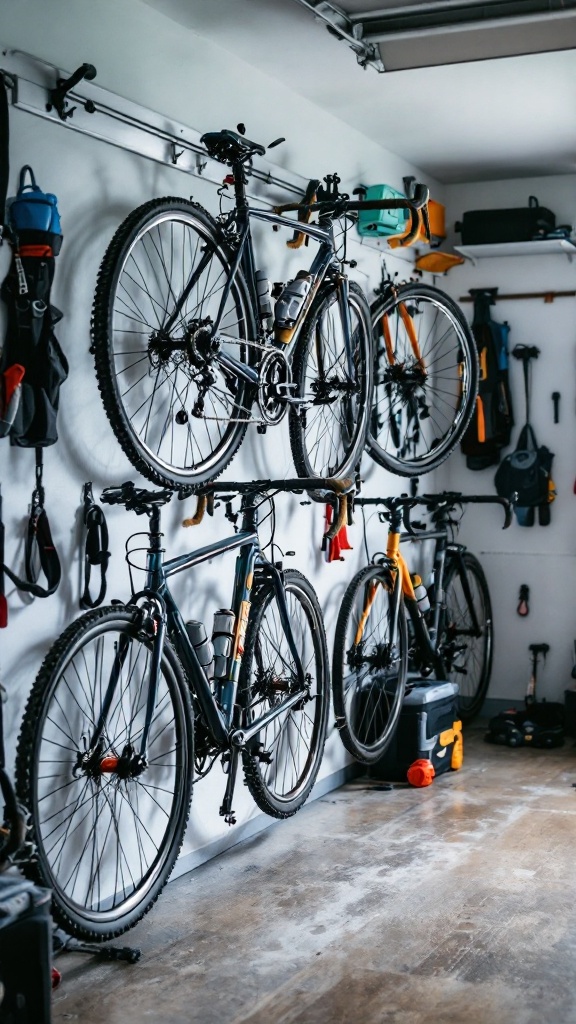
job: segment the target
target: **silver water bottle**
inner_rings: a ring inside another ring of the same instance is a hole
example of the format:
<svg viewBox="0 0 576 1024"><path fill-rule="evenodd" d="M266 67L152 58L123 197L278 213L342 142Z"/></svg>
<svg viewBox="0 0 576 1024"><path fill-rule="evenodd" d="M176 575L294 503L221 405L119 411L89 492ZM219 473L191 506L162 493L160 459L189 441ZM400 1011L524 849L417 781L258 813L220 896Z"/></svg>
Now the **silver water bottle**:
<svg viewBox="0 0 576 1024"><path fill-rule="evenodd" d="M212 678L214 671L214 649L211 641L208 639L205 627L203 622L196 620L190 620L185 623L187 633L191 643L197 655L200 664L203 668L208 678Z"/></svg>

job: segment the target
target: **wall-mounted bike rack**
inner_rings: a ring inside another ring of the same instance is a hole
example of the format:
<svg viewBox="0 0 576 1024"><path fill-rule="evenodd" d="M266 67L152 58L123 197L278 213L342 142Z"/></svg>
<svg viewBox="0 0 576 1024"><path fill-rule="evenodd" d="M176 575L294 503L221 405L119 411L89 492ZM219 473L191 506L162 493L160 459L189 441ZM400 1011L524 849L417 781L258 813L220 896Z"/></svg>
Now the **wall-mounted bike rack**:
<svg viewBox="0 0 576 1024"><path fill-rule="evenodd" d="M200 141L200 133L190 127L94 84L97 72L93 65L83 64L71 75L52 64L25 52L2 47L0 71L10 91L12 106L167 166L177 166L180 171L221 185L225 172L221 164L209 158ZM251 192L253 197L273 205L278 199L277 195L263 195L259 185L271 186L280 192L302 195L307 183L303 177L289 172L284 178L276 174L272 165L267 169L255 168L250 171Z"/></svg>
<svg viewBox="0 0 576 1024"><path fill-rule="evenodd" d="M175 166L184 173L221 185L226 172L223 165L210 158L200 142L201 133L163 114L156 112L94 84L98 69L85 62L72 74L29 53L0 45L0 72L10 92L11 105L18 109L169 167ZM304 194L308 181L302 176L259 161L260 167L247 169L249 174L248 197L270 207L282 201L287 193L300 197ZM377 251L387 248L386 241L350 237L349 242ZM386 254L402 263L412 262L413 254L395 252Z"/></svg>

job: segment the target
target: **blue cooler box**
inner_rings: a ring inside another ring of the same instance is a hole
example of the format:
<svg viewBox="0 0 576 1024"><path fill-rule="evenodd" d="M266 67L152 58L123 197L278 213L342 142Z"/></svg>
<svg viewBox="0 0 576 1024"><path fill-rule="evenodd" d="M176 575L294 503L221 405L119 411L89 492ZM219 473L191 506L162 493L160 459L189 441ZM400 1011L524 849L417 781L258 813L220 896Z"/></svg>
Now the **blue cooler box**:
<svg viewBox="0 0 576 1024"><path fill-rule="evenodd" d="M369 777L389 781L406 781L408 768L415 760L426 759L431 760L437 775L451 768L455 739L454 732L461 732L458 711L458 685L451 682L421 680L417 679L406 694L396 730L390 744L382 758L368 768Z"/></svg>

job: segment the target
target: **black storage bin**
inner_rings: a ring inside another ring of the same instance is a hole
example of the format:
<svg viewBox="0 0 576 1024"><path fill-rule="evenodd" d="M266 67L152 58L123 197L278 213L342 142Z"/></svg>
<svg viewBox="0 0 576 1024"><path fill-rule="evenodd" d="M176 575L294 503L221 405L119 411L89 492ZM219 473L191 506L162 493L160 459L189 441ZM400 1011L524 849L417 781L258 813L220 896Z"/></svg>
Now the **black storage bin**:
<svg viewBox="0 0 576 1024"><path fill-rule="evenodd" d="M52 931L50 912L50 891L36 887L11 871L0 875L0 980L4 988L4 995L0 1002L0 1024L51 1024L51 977Z"/></svg>
<svg viewBox="0 0 576 1024"><path fill-rule="evenodd" d="M548 209L540 206L536 197L529 196L529 206L520 208L468 211L463 214L462 222L456 223L456 230L461 233L462 245L493 244L527 241L545 237L556 228L556 219L554 213Z"/></svg>
<svg viewBox="0 0 576 1024"><path fill-rule="evenodd" d="M453 743L446 745L440 743L440 734L451 729L458 720L458 684L445 682L418 680L405 697L396 731L383 757L369 768L369 777L389 781L406 781L408 768L415 760L428 759L433 765L437 775L450 769Z"/></svg>

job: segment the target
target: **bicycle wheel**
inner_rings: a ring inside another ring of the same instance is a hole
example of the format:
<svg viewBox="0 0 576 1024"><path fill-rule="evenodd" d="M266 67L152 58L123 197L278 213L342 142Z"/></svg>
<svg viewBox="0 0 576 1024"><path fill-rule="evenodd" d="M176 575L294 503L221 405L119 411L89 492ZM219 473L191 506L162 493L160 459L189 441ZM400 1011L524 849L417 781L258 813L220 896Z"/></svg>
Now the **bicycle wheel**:
<svg viewBox="0 0 576 1024"><path fill-rule="evenodd" d="M417 476L437 468L452 452L460 440L472 416L478 387L478 359L474 339L458 306L439 289L411 283L372 307L375 366L373 400L368 430L367 449L372 458L385 469L400 476Z"/></svg>
<svg viewBox="0 0 576 1024"><path fill-rule="evenodd" d="M182 199L168 198L150 201L134 211L117 230L101 264L93 306L92 329L97 381L111 426L125 454L137 470L158 485L178 488L199 485L219 475L231 460L244 436L251 398L248 387L220 363L210 345L210 328L217 316L230 266L230 255L214 221L200 206ZM244 280L238 272L224 306L219 330L231 340L223 343L219 353L247 361L246 339L255 337ZM173 326L168 322L189 287Z"/></svg>
<svg viewBox="0 0 576 1024"><path fill-rule="evenodd" d="M290 412L290 437L294 461L298 474L305 477L351 476L360 460L365 442L372 391L372 365L369 309L361 289L354 283L349 283L349 294L354 380L349 377L337 288L333 286L322 291L313 305L296 343L293 359L293 380L298 384L297 395L308 400L310 406L303 412L292 405Z"/></svg>
<svg viewBox="0 0 576 1024"><path fill-rule="evenodd" d="M281 714L258 734L258 752L243 751L243 764L246 783L257 805L270 816L286 818L294 814L308 798L320 766L326 737L329 705L329 665L322 614L315 592L305 577L295 570L287 570L283 576L289 617L295 642L309 686L309 698ZM290 651L272 585L266 584L259 588L253 602L247 632L240 684L240 698L249 723L283 701L293 689L299 689L293 655Z"/></svg>
<svg viewBox="0 0 576 1024"><path fill-rule="evenodd" d="M82 616L57 639L42 665L26 708L17 750L16 779L18 796L31 812L32 838L38 852L33 862L22 866L32 879L52 889L54 919L69 933L88 940L110 939L134 925L148 911L161 892L177 859L188 817L193 773L193 730L190 700L183 671L170 643L165 643L157 700L150 727L146 767L136 764L146 711L150 649L137 635L133 612L111 606ZM112 673L117 672L116 687L99 746L89 755L87 751Z"/></svg>
<svg viewBox="0 0 576 1024"><path fill-rule="evenodd" d="M360 570L351 581L344 595L336 626L332 672L333 699L337 725L344 745L359 761L369 764L378 760L384 753L395 731L405 692L408 663L408 642L404 604L400 604L397 630L393 627L391 605L391 578L388 571L377 566L369 565Z"/></svg>
<svg viewBox="0 0 576 1024"><path fill-rule="evenodd" d="M457 558L450 558L447 562L444 584L446 606L442 613L439 635L439 649L446 665L448 679L459 684L459 712L463 722L470 722L480 710L490 683L493 648L493 627L491 601L485 576L482 567L473 554L465 550L462 555L464 567L479 630L475 632L471 608L464 590L461 567Z"/></svg>

